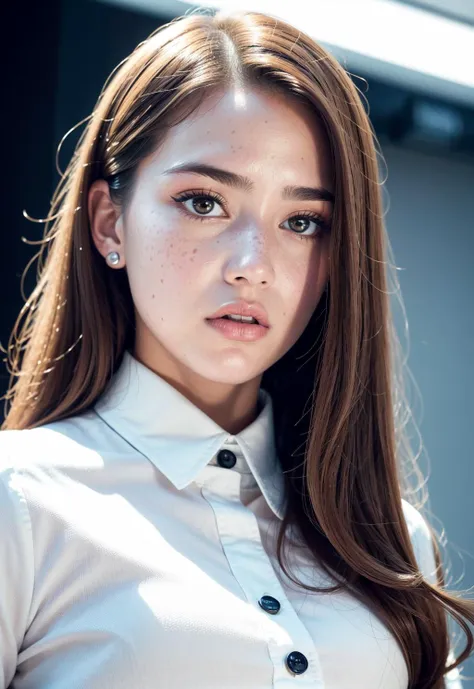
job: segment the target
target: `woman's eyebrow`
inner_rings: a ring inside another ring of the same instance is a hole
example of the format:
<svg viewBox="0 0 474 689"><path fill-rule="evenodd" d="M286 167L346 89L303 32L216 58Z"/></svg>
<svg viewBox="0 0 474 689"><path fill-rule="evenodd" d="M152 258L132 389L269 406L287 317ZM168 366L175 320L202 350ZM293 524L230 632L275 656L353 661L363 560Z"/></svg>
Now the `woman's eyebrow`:
<svg viewBox="0 0 474 689"><path fill-rule="evenodd" d="M189 173L203 175L234 188L246 191L252 191L254 188L254 184L248 177L204 163L192 162L183 162L165 170L162 174ZM282 199L287 200L316 201L327 201L334 204L334 195L329 191L323 187L287 186L283 188Z"/></svg>

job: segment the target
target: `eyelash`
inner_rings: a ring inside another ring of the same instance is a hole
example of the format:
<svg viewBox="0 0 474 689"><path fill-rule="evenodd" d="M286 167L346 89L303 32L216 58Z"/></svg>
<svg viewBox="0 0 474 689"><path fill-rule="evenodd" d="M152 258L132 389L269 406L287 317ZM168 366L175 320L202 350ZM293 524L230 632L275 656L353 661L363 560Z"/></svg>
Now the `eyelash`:
<svg viewBox="0 0 474 689"><path fill-rule="evenodd" d="M221 195L214 191L201 189L202 190L190 190L183 193L176 197L171 197L178 205L178 210L187 217L201 222L207 219L217 219L217 216L195 215L189 212L182 204L186 201L197 197L204 198L209 198L219 203L223 210L227 212L225 201ZM308 218L315 221L319 225L320 231L310 235L306 235L293 231L291 232L302 239L314 239L330 231L330 224L318 213L310 211L301 211L289 217L288 220L295 218Z"/></svg>

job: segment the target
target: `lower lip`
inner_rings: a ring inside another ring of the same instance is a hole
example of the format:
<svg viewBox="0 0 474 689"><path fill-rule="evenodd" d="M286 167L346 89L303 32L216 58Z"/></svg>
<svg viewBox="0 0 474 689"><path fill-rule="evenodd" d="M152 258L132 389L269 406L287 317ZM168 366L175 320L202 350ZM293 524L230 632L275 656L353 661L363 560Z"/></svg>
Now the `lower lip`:
<svg viewBox="0 0 474 689"><path fill-rule="evenodd" d="M209 325L222 333L227 339L249 342L259 340L267 334L270 329L259 324L248 324L223 318L217 318L215 319L206 319L206 321Z"/></svg>

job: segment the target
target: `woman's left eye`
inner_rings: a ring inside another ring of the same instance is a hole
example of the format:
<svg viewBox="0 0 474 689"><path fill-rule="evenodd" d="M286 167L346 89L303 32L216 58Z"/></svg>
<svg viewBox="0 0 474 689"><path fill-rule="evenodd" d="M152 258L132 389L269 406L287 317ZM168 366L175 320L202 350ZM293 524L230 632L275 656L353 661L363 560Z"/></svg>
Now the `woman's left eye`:
<svg viewBox="0 0 474 689"><path fill-rule="evenodd" d="M171 197L177 204L180 212L193 219L203 221L207 218L225 217L220 214L212 214L219 205L221 210L225 210L225 202L222 196L214 192L203 190L194 190L185 192L176 197ZM319 214L315 212L303 211L291 217L283 223L296 223L293 227L284 227L303 238L311 239L325 232L329 231L329 225L325 219Z"/></svg>
<svg viewBox="0 0 474 689"><path fill-rule="evenodd" d="M302 237L310 239L329 231L329 225L326 221L320 214L313 212L302 212L289 218L286 223L296 222L296 226L287 228Z"/></svg>

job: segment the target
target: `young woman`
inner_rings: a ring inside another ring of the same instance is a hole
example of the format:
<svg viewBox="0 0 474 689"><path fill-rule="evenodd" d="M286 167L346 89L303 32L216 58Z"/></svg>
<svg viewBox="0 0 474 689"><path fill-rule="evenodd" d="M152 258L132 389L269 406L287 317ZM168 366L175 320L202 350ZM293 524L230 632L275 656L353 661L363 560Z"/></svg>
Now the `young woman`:
<svg viewBox="0 0 474 689"><path fill-rule="evenodd" d="M38 283L19 318L8 354L12 375L8 412L1 435L0 685L21 689L291 689L435 689L460 687L457 667L473 650L474 603L446 590L434 532L409 497L404 471L407 459L394 333L390 316L386 241L374 136L358 92L344 69L313 40L286 23L260 13L195 14L170 22L141 43L108 79L54 198L48 221ZM457 659L450 650L449 617L459 622L467 638Z"/></svg>

